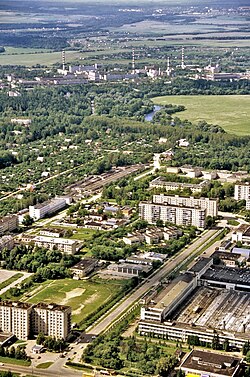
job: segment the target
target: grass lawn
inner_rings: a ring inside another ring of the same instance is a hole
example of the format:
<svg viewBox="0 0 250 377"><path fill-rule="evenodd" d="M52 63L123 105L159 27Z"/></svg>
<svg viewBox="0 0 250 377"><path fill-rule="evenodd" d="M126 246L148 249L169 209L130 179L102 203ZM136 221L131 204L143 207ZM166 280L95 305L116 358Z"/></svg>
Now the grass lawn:
<svg viewBox="0 0 250 377"><path fill-rule="evenodd" d="M13 358L8 357L4 357L0 356L0 361L1 363L12 364L23 366L30 366L31 362L27 360L20 360Z"/></svg>
<svg viewBox="0 0 250 377"><path fill-rule="evenodd" d="M96 278L89 280L80 280L67 279L51 281L47 281L40 285L38 289L33 290L34 294L32 296L32 290L29 294L31 298L22 298L26 301L33 303L44 302L49 303L54 302L63 305L70 305L72 308L72 321L77 323L85 318L89 314L95 310L104 303L112 299L115 294L120 290L121 290L126 281L116 280L104 280Z"/></svg>
<svg viewBox="0 0 250 377"><path fill-rule="evenodd" d="M212 124L218 125L224 128L226 132L242 136L245 135L250 135L250 95L196 95L192 96L171 96L157 97L153 98L153 103L160 105L170 104L183 105L185 106L186 110L175 114L181 119L187 119L195 123L201 121L205 121Z"/></svg>
<svg viewBox="0 0 250 377"><path fill-rule="evenodd" d="M37 365L36 368L41 369L46 369L50 367L53 363L54 362L47 361L49 362L45 362Z"/></svg>

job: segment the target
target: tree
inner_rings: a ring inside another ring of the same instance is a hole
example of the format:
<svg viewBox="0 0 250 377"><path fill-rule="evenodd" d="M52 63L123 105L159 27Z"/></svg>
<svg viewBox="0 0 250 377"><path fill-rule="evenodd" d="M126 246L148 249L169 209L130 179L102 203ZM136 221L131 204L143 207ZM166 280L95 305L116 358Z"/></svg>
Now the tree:
<svg viewBox="0 0 250 377"><path fill-rule="evenodd" d="M38 345L42 345L44 343L45 339L45 335L41 332L42 333L39 333L37 337L36 342Z"/></svg>
<svg viewBox="0 0 250 377"><path fill-rule="evenodd" d="M35 219L31 218L29 214L28 214L24 216L22 224L25 226L29 226L33 224L34 220Z"/></svg>

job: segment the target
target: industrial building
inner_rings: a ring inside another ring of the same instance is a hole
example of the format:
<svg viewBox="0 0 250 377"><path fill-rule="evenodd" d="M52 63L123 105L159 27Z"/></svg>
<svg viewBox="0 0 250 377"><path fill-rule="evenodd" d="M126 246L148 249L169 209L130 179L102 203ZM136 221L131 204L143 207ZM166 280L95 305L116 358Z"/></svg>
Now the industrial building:
<svg viewBox="0 0 250 377"><path fill-rule="evenodd" d="M180 369L185 372L186 376L195 376L200 377L204 376L211 377L235 377L240 375L241 369L241 365L243 360L234 356L230 356L216 353L215 352L198 350L193 350L185 356L180 366Z"/></svg>
<svg viewBox="0 0 250 377"><path fill-rule="evenodd" d="M249 269L213 266L213 258L202 258L191 268L186 273L182 274L171 282L161 293L154 297L150 297L150 302L147 302L141 309L141 319L139 325L139 333L142 335L154 334L156 336L178 341L187 342L190 336L194 336L198 338L200 342L213 344L215 336L221 345L227 340L231 346L241 349L246 342L250 340L250 282Z"/></svg>

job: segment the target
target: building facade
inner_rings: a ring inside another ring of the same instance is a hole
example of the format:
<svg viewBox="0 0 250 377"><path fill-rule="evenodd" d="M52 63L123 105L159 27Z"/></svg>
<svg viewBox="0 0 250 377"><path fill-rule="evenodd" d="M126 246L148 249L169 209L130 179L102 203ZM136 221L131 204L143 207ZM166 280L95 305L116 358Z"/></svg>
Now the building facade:
<svg viewBox="0 0 250 377"><path fill-rule="evenodd" d="M142 219L147 221L152 224L156 224L157 220L161 220L165 223L166 222L170 222L177 225L192 226L190 225L203 229L205 228L206 218L207 213L206 209L187 207L181 207L172 205L151 203L145 202L141 202L139 205L139 214Z"/></svg>
<svg viewBox="0 0 250 377"><path fill-rule="evenodd" d="M11 232L18 228L18 217L15 215L9 215L11 216L6 216L0 219L0 235L1 235L7 232Z"/></svg>
<svg viewBox="0 0 250 377"><path fill-rule="evenodd" d="M57 339L66 339L71 329L71 307L54 304L48 304L41 303L34 305L24 302L2 301L0 303L0 330L4 332L12 333L19 339L27 340L31 335L35 335L42 332L46 335L54 337Z"/></svg>

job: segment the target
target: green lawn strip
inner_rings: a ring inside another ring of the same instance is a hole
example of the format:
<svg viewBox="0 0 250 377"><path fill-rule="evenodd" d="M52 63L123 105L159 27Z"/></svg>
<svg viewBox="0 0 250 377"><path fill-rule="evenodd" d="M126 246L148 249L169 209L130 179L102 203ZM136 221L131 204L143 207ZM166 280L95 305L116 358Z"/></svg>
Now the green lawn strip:
<svg viewBox="0 0 250 377"><path fill-rule="evenodd" d="M50 367L53 363L54 362L49 361L47 362L45 362L37 365L36 368L39 369L46 369Z"/></svg>
<svg viewBox="0 0 250 377"><path fill-rule="evenodd" d="M6 280L1 283L0 284L0 290L6 287L15 281L23 276L23 274L22 273L18 273L14 275L13 276Z"/></svg>
<svg viewBox="0 0 250 377"><path fill-rule="evenodd" d="M156 97L152 99L155 104L162 105L170 104L177 105L185 105L186 111L178 112L177 116L181 119L187 119L195 123L202 121L221 126L227 132L239 135L250 135L250 95L196 95L190 96L178 95L176 96L170 96Z"/></svg>
<svg viewBox="0 0 250 377"><path fill-rule="evenodd" d="M13 358L8 357L4 357L0 356L0 362L6 364L4 363L9 364L11 364L23 366L29 366L31 365L31 361L27 360L21 360Z"/></svg>

